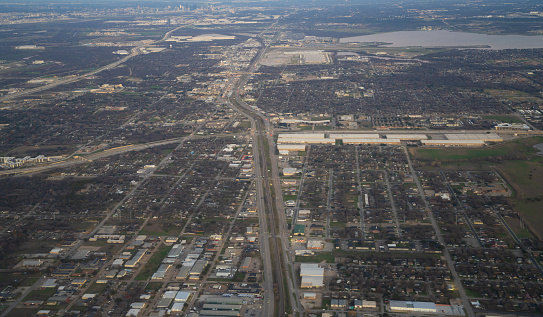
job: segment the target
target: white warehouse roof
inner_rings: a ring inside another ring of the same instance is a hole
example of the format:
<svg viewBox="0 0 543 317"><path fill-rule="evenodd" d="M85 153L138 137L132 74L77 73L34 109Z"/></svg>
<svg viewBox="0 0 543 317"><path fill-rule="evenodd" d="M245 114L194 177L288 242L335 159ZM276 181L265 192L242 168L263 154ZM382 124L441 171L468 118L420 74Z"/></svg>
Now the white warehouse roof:
<svg viewBox="0 0 543 317"><path fill-rule="evenodd" d="M379 134L372 134L354 133L332 133L328 136L333 139L356 139L360 138L369 139L376 139L380 138Z"/></svg>
<svg viewBox="0 0 543 317"><path fill-rule="evenodd" d="M302 263L301 266L300 276L324 276L324 268L320 267L318 263Z"/></svg>
<svg viewBox="0 0 543 317"><path fill-rule="evenodd" d="M386 134L387 138L390 139L410 140L424 140L428 139L427 135L423 134Z"/></svg>
<svg viewBox="0 0 543 317"><path fill-rule="evenodd" d="M479 140L486 141L499 142L503 141L503 139L495 133L470 133L466 134L445 134L445 137L449 140Z"/></svg>
<svg viewBox="0 0 543 317"><path fill-rule="evenodd" d="M314 138L309 137L299 136L300 137L292 138L283 138L279 137L277 142L278 144L289 143L305 143L320 144L324 144L328 143L331 144L335 143L335 139Z"/></svg>
<svg viewBox="0 0 543 317"><path fill-rule="evenodd" d="M405 301L401 301L391 300L390 303L390 307L392 311L401 311L432 312L436 312L436 307L435 303L431 302L427 302Z"/></svg>
<svg viewBox="0 0 543 317"><path fill-rule="evenodd" d="M306 147L306 145L304 144L278 144L277 146L278 150L300 151L305 151Z"/></svg>
<svg viewBox="0 0 543 317"><path fill-rule="evenodd" d="M441 146L439 145L448 146L482 146L485 144L484 141L480 140L421 140L422 144L424 145L428 145Z"/></svg>
<svg viewBox="0 0 543 317"><path fill-rule="evenodd" d="M344 139L343 142L345 144L401 144L401 141L398 139L370 139L361 138L357 139Z"/></svg>
<svg viewBox="0 0 543 317"><path fill-rule="evenodd" d="M323 133L282 133L277 136L280 138L297 138L301 137L306 138L319 138L323 139L325 138L325 134Z"/></svg>

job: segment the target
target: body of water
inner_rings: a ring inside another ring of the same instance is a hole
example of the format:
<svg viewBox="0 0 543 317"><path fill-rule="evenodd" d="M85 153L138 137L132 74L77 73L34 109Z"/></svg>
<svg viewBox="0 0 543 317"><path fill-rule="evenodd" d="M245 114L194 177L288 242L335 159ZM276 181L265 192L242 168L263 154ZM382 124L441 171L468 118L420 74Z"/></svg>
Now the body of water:
<svg viewBox="0 0 543 317"><path fill-rule="evenodd" d="M362 43L369 42L378 42L391 43L383 45L385 47L408 47L412 46L419 47L482 47L487 46L492 49L514 49L543 48L543 35L533 36L511 35L491 35L471 33L446 31L447 30L438 30L434 31L405 31L375 34L370 35L341 38L340 43L358 42Z"/></svg>

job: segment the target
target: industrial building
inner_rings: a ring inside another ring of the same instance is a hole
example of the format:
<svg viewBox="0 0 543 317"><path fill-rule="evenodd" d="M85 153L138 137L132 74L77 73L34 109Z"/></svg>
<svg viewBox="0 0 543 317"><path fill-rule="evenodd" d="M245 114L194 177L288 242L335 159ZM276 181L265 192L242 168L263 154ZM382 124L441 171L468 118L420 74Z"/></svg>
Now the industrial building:
<svg viewBox="0 0 543 317"><path fill-rule="evenodd" d="M243 305L243 299L238 297L208 297L205 302L200 313L200 317L211 316L239 316Z"/></svg>
<svg viewBox="0 0 543 317"><path fill-rule="evenodd" d="M132 268L136 267L141 260L145 254L147 250L145 249L140 249L131 259L124 264L125 267Z"/></svg>
<svg viewBox="0 0 543 317"><path fill-rule="evenodd" d="M434 313L437 311L435 303L431 302L427 302L405 301L401 301L391 300L389 305L390 311L395 312L419 312Z"/></svg>
<svg viewBox="0 0 543 317"><path fill-rule="evenodd" d="M378 139L380 138L379 134L375 134L355 133L330 133L329 136L332 139L340 139L344 140L351 139Z"/></svg>
<svg viewBox="0 0 543 317"><path fill-rule="evenodd" d="M303 144L278 144L277 147L278 150L281 155L287 155L291 152L298 151L305 151L307 145Z"/></svg>
<svg viewBox="0 0 543 317"><path fill-rule="evenodd" d="M444 134L448 141L449 140L480 140L486 142L502 142L503 140L502 138L495 133L466 133L462 134Z"/></svg>
<svg viewBox="0 0 543 317"><path fill-rule="evenodd" d="M429 139L428 138L428 136L424 134L386 134L386 138L389 139L398 139L402 141L425 140Z"/></svg>
<svg viewBox="0 0 543 317"><path fill-rule="evenodd" d="M174 245L173 245L171 250L170 251L167 256L167 258L180 258L183 253L184 247L184 246L180 244L176 244Z"/></svg>
<svg viewBox="0 0 543 317"><path fill-rule="evenodd" d="M197 261L196 261L189 273L189 279L199 279L201 276L204 270L204 269L208 262L207 260L202 259Z"/></svg>
<svg viewBox="0 0 543 317"><path fill-rule="evenodd" d="M171 266L171 264L161 264L160 266L154 274L152 275L151 279L155 280L159 280L164 279L165 276L168 270Z"/></svg>
<svg viewBox="0 0 543 317"><path fill-rule="evenodd" d="M401 143L400 139L379 139L359 138L353 138L351 139L344 139L342 140L344 144L380 144L397 145L401 145Z"/></svg>
<svg viewBox="0 0 543 317"><path fill-rule="evenodd" d="M301 280L301 288L316 288L324 286L324 268L320 267L318 263L301 263L301 268L300 272Z"/></svg>
<svg viewBox="0 0 543 317"><path fill-rule="evenodd" d="M517 130L531 130L531 129L528 125L521 123L511 123L513 124L507 123L499 123L501 124L497 124L494 128L497 130L504 130L508 131Z"/></svg>
<svg viewBox="0 0 543 317"><path fill-rule="evenodd" d="M421 143L426 146L484 146L485 142L481 140L421 140Z"/></svg>

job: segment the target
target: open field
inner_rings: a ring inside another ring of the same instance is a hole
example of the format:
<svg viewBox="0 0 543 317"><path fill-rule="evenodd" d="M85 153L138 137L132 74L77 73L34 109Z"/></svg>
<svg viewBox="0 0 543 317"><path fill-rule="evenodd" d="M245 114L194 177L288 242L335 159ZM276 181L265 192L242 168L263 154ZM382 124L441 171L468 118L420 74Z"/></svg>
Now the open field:
<svg viewBox="0 0 543 317"><path fill-rule="evenodd" d="M145 265L145 266L135 279L140 281L144 280L148 280L156 271L160 265L162 261L170 251L172 247L170 246L166 246L162 245L152 256L149 260Z"/></svg>
<svg viewBox="0 0 543 317"><path fill-rule="evenodd" d="M319 252L321 253L317 253L313 256L296 256L295 262L309 263L319 263L323 261L327 263L334 263L335 261L335 257L333 252Z"/></svg>
<svg viewBox="0 0 543 317"><path fill-rule="evenodd" d="M507 223L519 238L533 238L533 236L528 229L521 227L521 225L519 219L515 218L504 218Z"/></svg>
<svg viewBox="0 0 543 317"><path fill-rule="evenodd" d="M533 154L538 151L532 147L536 144L543 142L543 137L533 137L531 138L521 139L508 142L490 147L472 149L472 148L418 148L410 148L409 150L411 154L415 159L428 160L448 161L455 160L482 160L513 155L518 156L528 156Z"/></svg>
<svg viewBox="0 0 543 317"><path fill-rule="evenodd" d="M514 188L517 193L516 198L521 199L539 197L543 196L543 162L540 160L534 160L530 161L506 161L496 165L496 167Z"/></svg>
<svg viewBox="0 0 543 317"><path fill-rule="evenodd" d="M40 289L31 291L24 299L25 300L46 300L50 297L56 292L56 288L50 288L48 289Z"/></svg>
<svg viewBox="0 0 543 317"><path fill-rule="evenodd" d="M176 236L180 234L182 230L182 226L175 226L177 227L170 226L171 222L166 221L152 220L147 223L145 227L139 233L143 235L154 236Z"/></svg>
<svg viewBox="0 0 543 317"><path fill-rule="evenodd" d="M500 121L506 123L523 123L523 121L519 118L515 116L511 115L487 115L482 117L486 119Z"/></svg>
<svg viewBox="0 0 543 317"><path fill-rule="evenodd" d="M538 200L522 201L518 200L514 202L514 206L515 210L519 212L525 220L526 223L534 232L541 239L543 236L543 200Z"/></svg>
<svg viewBox="0 0 543 317"><path fill-rule="evenodd" d="M38 309L36 308L15 308L6 316L11 317L27 317L35 316L38 311Z"/></svg>

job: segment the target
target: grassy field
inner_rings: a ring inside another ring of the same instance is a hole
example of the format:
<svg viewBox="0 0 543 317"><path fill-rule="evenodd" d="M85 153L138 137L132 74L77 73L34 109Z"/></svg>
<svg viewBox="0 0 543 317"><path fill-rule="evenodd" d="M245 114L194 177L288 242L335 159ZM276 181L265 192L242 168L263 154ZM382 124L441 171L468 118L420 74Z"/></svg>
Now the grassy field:
<svg viewBox="0 0 543 317"><path fill-rule="evenodd" d="M523 238L533 238L533 236L528 229L524 228L521 227L519 219L515 218L505 218L505 220L518 237Z"/></svg>
<svg viewBox="0 0 543 317"><path fill-rule="evenodd" d="M534 160L530 161L506 161L496 165L496 167L511 184L517 193L516 198L520 199L540 197L543 196L543 163L539 160Z"/></svg>
<svg viewBox="0 0 543 317"><path fill-rule="evenodd" d="M499 156L507 156L512 154L517 155L531 155L538 151L532 146L543 142L543 137L535 137L531 138L521 139L486 148L435 148L430 149L426 148L410 148L409 150L411 154L415 159L444 161L465 160L484 160Z"/></svg>
<svg viewBox="0 0 543 317"><path fill-rule="evenodd" d="M500 121L506 123L523 123L523 121L519 118L517 116L509 115L488 115L482 117L485 119Z"/></svg>
<svg viewBox="0 0 543 317"><path fill-rule="evenodd" d="M30 317L35 316L35 314L40 310L36 308L15 308L6 316L11 317Z"/></svg>
<svg viewBox="0 0 543 317"><path fill-rule="evenodd" d="M298 196L296 195L283 195L283 197L284 201L291 200L292 200L296 201Z"/></svg>
<svg viewBox="0 0 543 317"><path fill-rule="evenodd" d="M332 127L330 126L315 126L314 130L332 130Z"/></svg>
<svg viewBox="0 0 543 317"><path fill-rule="evenodd" d="M145 289L148 290L158 290L162 287L163 283L161 282L150 282L146 285Z"/></svg>
<svg viewBox="0 0 543 317"><path fill-rule="evenodd" d="M103 283L102 284L94 283L86 290L86 293L94 294L98 294L103 292L107 288L107 284Z"/></svg>
<svg viewBox="0 0 543 317"><path fill-rule="evenodd" d="M152 220L148 222L146 226L138 233L142 235L155 236L176 236L180 234L182 230L182 226L169 227L170 224L165 221Z"/></svg>
<svg viewBox="0 0 543 317"><path fill-rule="evenodd" d="M466 295L469 297L477 298L481 298L482 296L479 292L471 290L466 288Z"/></svg>
<svg viewBox="0 0 543 317"><path fill-rule="evenodd" d="M35 282L39 280L39 277L29 277L19 286L32 286Z"/></svg>
<svg viewBox="0 0 543 317"><path fill-rule="evenodd" d="M49 288L45 289L40 289L31 291L24 299L24 301L29 300L46 300L50 297L56 292L56 288Z"/></svg>
<svg viewBox="0 0 543 317"><path fill-rule="evenodd" d="M525 199L523 200L518 199L514 201L514 206L515 210L521 214L527 224L541 240L543 236L543 201L541 200L530 199L530 200Z"/></svg>
<svg viewBox="0 0 543 317"><path fill-rule="evenodd" d="M296 262L309 263L318 263L324 261L326 261L326 263L334 263L335 261L335 257L333 252L320 252L313 256L296 256L295 260Z"/></svg>
<svg viewBox="0 0 543 317"><path fill-rule="evenodd" d="M162 261L173 247L169 246L162 245L152 256L146 264L142 270L135 279L140 281L144 280L148 280L156 271L159 267Z"/></svg>

